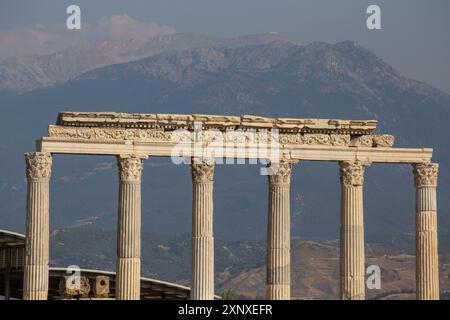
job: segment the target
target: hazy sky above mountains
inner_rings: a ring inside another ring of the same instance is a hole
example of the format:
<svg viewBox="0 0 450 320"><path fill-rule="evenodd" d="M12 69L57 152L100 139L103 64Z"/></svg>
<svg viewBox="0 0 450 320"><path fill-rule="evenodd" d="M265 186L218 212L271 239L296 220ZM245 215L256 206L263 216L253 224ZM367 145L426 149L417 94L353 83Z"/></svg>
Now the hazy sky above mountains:
<svg viewBox="0 0 450 320"><path fill-rule="evenodd" d="M355 40L371 50L406 75L433 85L450 93L450 0L392 0L388 1L344 0L337 1L331 0L215 0L130 0L126 1L116 0L80 0L76 1L54 0L0 0L0 58L19 52L42 53L84 39L99 39L126 38L130 35L142 37L148 34L156 34L176 32L202 32L225 37L268 32L278 32L287 37L305 41L324 41L332 43L345 40ZM66 7L71 4L76 4L81 7L82 23L82 31L65 31ZM371 4L380 5L382 14L382 30L370 31L366 28L366 9Z"/></svg>

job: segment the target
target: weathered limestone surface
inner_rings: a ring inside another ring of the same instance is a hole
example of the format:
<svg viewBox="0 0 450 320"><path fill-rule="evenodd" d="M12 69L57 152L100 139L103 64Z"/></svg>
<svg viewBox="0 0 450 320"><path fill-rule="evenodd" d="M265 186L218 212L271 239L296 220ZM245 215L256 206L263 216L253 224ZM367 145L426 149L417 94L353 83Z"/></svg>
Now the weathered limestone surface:
<svg viewBox="0 0 450 320"><path fill-rule="evenodd" d="M372 133L375 129L377 124L377 120L350 120L328 119L310 119L288 118L270 118L251 115L233 116L216 115L194 114L137 114L106 112L63 112L58 115L57 125L66 126L84 126L95 127L110 126L131 128L162 127L174 128L172 126L192 128L196 123L200 123L208 128L226 129L231 128L246 128L287 130L299 132L316 132L317 130L330 131L337 133L365 134Z"/></svg>
<svg viewBox="0 0 450 320"><path fill-rule="evenodd" d="M364 239L363 206L363 195L364 167L361 163L349 162L340 162L340 169L341 191L341 206L340 267L340 295L342 300L361 300L365 299L365 262Z"/></svg>
<svg viewBox="0 0 450 320"><path fill-rule="evenodd" d="M213 227L213 189L214 165L206 162L194 162L191 166L193 189L192 220L192 237L191 298L193 300L214 300L214 250Z"/></svg>
<svg viewBox="0 0 450 320"><path fill-rule="evenodd" d="M120 182L119 189L119 197L117 251L117 269L116 292L116 299L121 300L140 300L140 273L141 263L140 259L141 245L141 179L143 164L142 166L143 159L135 156L126 156L124 157L118 156L119 178Z"/></svg>
<svg viewBox="0 0 450 320"><path fill-rule="evenodd" d="M50 153L26 153L25 156L27 168L26 172L28 184L27 199L27 216L25 250L24 281L23 286L23 299L28 300L47 300L48 287L49 241L49 180L51 175L52 159Z"/></svg>
<svg viewBox="0 0 450 320"><path fill-rule="evenodd" d="M439 300L439 281L438 258L437 225L437 211L436 192L438 171L439 167L438 164L415 164L413 168L416 191L416 296L418 300Z"/></svg>
<svg viewBox="0 0 450 320"><path fill-rule="evenodd" d="M292 168L292 163L286 162L281 162L275 168L275 174L268 176L269 184L269 199L268 222L267 245L267 277L266 281L267 285L266 294L266 298L270 300L290 300L290 281L291 277L290 256L290 184Z"/></svg>

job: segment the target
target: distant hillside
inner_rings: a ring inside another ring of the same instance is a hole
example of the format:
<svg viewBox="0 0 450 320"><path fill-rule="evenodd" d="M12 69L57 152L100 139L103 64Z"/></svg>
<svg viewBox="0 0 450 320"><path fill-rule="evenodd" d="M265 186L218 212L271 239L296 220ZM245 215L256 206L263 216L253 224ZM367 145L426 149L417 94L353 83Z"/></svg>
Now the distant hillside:
<svg viewBox="0 0 450 320"><path fill-rule="evenodd" d="M226 241L215 239L215 274L216 293L220 293L227 289L231 289L244 299L265 298L265 243L261 241ZM292 249L292 296L298 299L339 299L339 248L336 242L316 242L295 240ZM63 267L74 264L84 268L115 270L115 232L102 230L91 226L86 226L55 231L51 238L51 265ZM190 235L174 237L163 236L143 232L142 237L142 275L187 285L190 281ZM378 265L381 269L381 290L367 290L368 299L414 299L415 282L414 267L414 256L397 249L369 243L366 247L366 265ZM450 282L446 280L450 277L450 254L441 255L440 262L441 291L443 296L450 294Z"/></svg>
<svg viewBox="0 0 450 320"><path fill-rule="evenodd" d="M116 251L116 231L104 230L90 226L83 226L74 228L62 229L54 231L51 237L51 265L64 267L73 264L78 265L83 268L92 268L115 271ZM177 236L167 236L146 232L142 232L142 276L150 277L184 284L188 284L190 280L191 239L189 234ZM265 260L265 249L263 244L257 241L238 241L232 242L215 239L215 265L217 276L216 283L219 291L221 285L247 268L251 268L260 265Z"/></svg>

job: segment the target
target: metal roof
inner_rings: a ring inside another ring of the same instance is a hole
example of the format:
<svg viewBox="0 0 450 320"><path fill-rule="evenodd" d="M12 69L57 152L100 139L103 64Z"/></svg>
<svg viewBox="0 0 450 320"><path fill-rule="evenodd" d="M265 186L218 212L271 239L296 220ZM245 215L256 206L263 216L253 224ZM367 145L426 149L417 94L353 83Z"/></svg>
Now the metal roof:
<svg viewBox="0 0 450 320"><path fill-rule="evenodd" d="M25 243L25 235L11 231L7 230L0 229L0 247L3 246L17 246L24 245Z"/></svg>

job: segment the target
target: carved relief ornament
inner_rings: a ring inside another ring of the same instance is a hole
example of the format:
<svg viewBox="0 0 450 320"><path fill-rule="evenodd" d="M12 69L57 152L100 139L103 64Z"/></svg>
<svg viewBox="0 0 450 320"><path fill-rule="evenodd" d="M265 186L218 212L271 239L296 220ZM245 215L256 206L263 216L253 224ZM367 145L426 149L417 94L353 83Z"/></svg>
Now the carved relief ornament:
<svg viewBox="0 0 450 320"><path fill-rule="evenodd" d="M118 156L119 177L121 181L141 181L141 177L143 168L143 158L136 156Z"/></svg>
<svg viewBox="0 0 450 320"><path fill-rule="evenodd" d="M25 157L27 168L26 173L28 180L43 179L49 179L51 175L52 165L52 158L51 154L39 152L34 153L25 153Z"/></svg>
<svg viewBox="0 0 450 320"><path fill-rule="evenodd" d="M269 180L269 185L280 184L290 184L291 179L292 167L292 162L283 161L281 162L276 164L274 163L269 166L270 170L272 171L270 175L268 176Z"/></svg>
<svg viewBox="0 0 450 320"><path fill-rule="evenodd" d="M191 168L192 180L195 183L208 183L213 181L214 177L214 170L215 166L214 163L206 162L194 162L191 164Z"/></svg>
<svg viewBox="0 0 450 320"><path fill-rule="evenodd" d="M339 162L340 170L340 180L342 185L347 186L362 186L364 182L364 173L365 169L364 165L358 162Z"/></svg>
<svg viewBox="0 0 450 320"><path fill-rule="evenodd" d="M437 181L439 168L439 164L430 163L428 164L417 164L413 165L414 180L416 187L420 188L421 187L437 187Z"/></svg>

